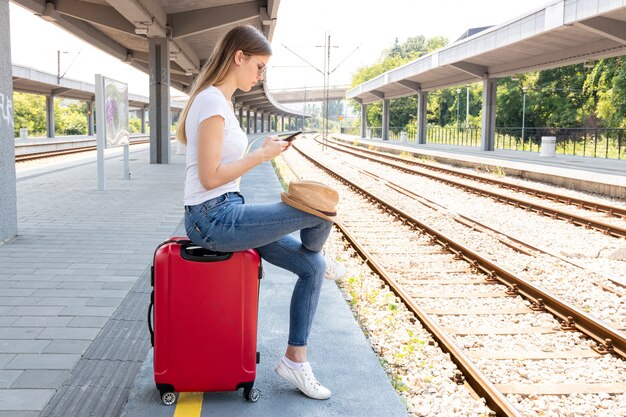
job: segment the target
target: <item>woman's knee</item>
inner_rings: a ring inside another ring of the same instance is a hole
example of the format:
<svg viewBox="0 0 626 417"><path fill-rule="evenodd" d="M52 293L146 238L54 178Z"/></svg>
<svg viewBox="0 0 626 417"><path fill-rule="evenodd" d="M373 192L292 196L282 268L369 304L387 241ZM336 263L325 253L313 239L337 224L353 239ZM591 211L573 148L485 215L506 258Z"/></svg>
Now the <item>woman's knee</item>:
<svg viewBox="0 0 626 417"><path fill-rule="evenodd" d="M324 276L324 272L326 267L324 258L320 252L312 252L308 251L302 253L304 260L303 266L305 266L302 271L298 275L301 277L309 277L312 279L316 280Z"/></svg>

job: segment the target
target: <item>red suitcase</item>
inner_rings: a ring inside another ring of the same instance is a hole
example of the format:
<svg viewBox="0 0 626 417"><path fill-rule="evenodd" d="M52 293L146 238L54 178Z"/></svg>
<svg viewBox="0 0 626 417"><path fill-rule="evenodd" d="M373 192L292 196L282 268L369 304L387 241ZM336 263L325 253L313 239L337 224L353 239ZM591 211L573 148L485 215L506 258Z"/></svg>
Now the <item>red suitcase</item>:
<svg viewBox="0 0 626 417"><path fill-rule="evenodd" d="M259 355L256 350L259 283L262 273L260 257L256 250L228 253L213 252L195 245L186 238L173 238L159 246L155 252L152 273L152 292L148 320L154 351L154 370L155 382L164 404L171 405L176 401L175 392L200 392L244 390L244 398L254 402L259 398L259 391L253 388Z"/></svg>

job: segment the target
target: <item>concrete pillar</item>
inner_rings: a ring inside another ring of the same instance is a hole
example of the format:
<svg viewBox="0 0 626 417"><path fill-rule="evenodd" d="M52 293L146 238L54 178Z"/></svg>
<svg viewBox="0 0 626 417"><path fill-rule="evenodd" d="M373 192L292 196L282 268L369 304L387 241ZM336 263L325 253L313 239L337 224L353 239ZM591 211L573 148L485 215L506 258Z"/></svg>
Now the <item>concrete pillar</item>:
<svg viewBox="0 0 626 417"><path fill-rule="evenodd" d="M496 106L497 80L496 78L486 78L483 82L482 122L481 145L483 151L494 151L496 116Z"/></svg>
<svg viewBox="0 0 626 417"><path fill-rule="evenodd" d="M285 116L283 115L281 115L281 131L286 131L285 126Z"/></svg>
<svg viewBox="0 0 626 417"><path fill-rule="evenodd" d="M367 128L367 104L361 104L361 136L362 138L366 138Z"/></svg>
<svg viewBox="0 0 626 417"><path fill-rule="evenodd" d="M250 114L250 110L249 108L246 112L246 133L249 134L251 133L251 125Z"/></svg>
<svg viewBox="0 0 626 417"><path fill-rule="evenodd" d="M7 241L17 235L17 210L15 158L13 103L12 76L9 7L8 0L0 0L0 139L0 243Z"/></svg>
<svg viewBox="0 0 626 417"><path fill-rule="evenodd" d="M150 130L150 164L168 164L170 152L170 96L169 92L170 84L170 59L169 44L167 38L149 38L149 63L150 85L149 108Z"/></svg>
<svg viewBox="0 0 626 417"><path fill-rule="evenodd" d="M428 96L428 92L423 92L423 91L418 94L418 119L417 124L418 131L417 144L426 144L427 124L427 112Z"/></svg>
<svg viewBox="0 0 626 417"><path fill-rule="evenodd" d="M382 120L382 140L387 140L389 139L388 135L389 129L389 117L390 99L383 99Z"/></svg>
<svg viewBox="0 0 626 417"><path fill-rule="evenodd" d="M46 115L47 137L50 138L55 138L55 132L54 109L54 96L46 96Z"/></svg>
<svg viewBox="0 0 626 417"><path fill-rule="evenodd" d="M88 101L87 102L87 110L88 126L88 130L87 134L90 136L94 136L94 102L90 100Z"/></svg>
<svg viewBox="0 0 626 417"><path fill-rule="evenodd" d="M239 117L240 126L243 130L244 124L243 126L244 121L243 112L243 107L242 105L239 109L239 113L238 111Z"/></svg>
<svg viewBox="0 0 626 417"><path fill-rule="evenodd" d="M141 126L141 133L144 134L146 133L146 116L145 118L146 112L146 107L144 107L140 110Z"/></svg>
<svg viewBox="0 0 626 417"><path fill-rule="evenodd" d="M261 132L265 132L265 113L261 112L260 115L260 130Z"/></svg>

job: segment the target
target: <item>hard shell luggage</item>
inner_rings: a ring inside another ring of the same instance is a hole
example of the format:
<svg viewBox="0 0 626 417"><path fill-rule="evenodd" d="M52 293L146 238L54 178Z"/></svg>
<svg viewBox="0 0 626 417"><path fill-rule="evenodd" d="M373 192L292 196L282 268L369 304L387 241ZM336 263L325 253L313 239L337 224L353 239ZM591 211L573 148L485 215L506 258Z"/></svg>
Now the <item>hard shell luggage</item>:
<svg viewBox="0 0 626 417"><path fill-rule="evenodd" d="M175 392L203 392L244 390L244 398L254 402L259 398L259 391L253 388L256 375L256 366L260 357L256 350L259 286L262 270L259 253L254 250L230 253L213 252L195 245L186 238L172 238L159 246L155 252L152 270L152 290L148 321L154 352L154 372L155 382L164 404L171 405L176 401Z"/></svg>

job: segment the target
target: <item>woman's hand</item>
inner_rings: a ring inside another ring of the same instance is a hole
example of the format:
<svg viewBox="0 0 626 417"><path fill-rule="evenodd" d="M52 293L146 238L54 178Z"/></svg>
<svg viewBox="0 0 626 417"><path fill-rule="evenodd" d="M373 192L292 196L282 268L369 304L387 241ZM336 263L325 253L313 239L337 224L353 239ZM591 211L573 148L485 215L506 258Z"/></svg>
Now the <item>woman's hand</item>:
<svg viewBox="0 0 626 417"><path fill-rule="evenodd" d="M261 146L254 153L262 157L263 161L268 161L274 158L284 151L288 147L289 143L280 139L278 136L267 136Z"/></svg>

